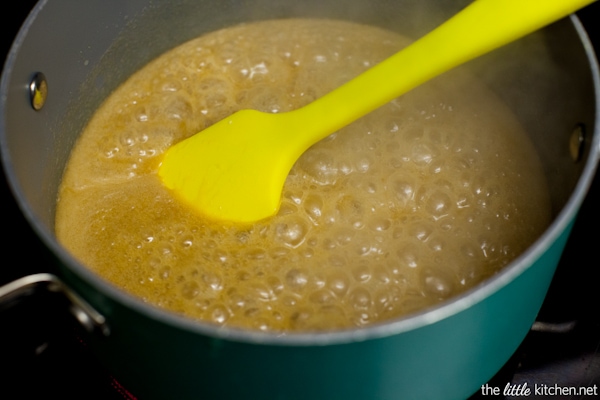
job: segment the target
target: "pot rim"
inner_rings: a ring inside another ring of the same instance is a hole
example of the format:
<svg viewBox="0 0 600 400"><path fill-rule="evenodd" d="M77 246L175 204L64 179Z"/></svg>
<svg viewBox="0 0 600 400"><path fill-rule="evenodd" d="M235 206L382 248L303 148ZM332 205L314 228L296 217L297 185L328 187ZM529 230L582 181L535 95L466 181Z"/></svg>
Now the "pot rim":
<svg viewBox="0 0 600 400"><path fill-rule="evenodd" d="M27 202L16 178L6 144L5 113L9 79L15 63L16 55L31 25L46 2L40 1L25 21L10 50L4 66L0 90L0 155L9 186L22 212L32 228L45 245L63 262L65 266L97 291L117 302L149 318L186 331L222 339L256 344L309 346L341 344L385 337L418 329L450 317L477 304L510 283L527 270L553 243L575 218L578 210L590 186L600 158L600 73L593 47L585 30L575 14L569 17L585 50L592 76L595 97L594 128L589 157L575 188L565 205L544 233L524 252L498 273L457 296L429 308L394 319L381 322L362 328L350 328L332 331L316 332L265 332L229 327L218 327L207 322L193 320L148 304L105 281L70 255L57 241L54 234L41 223Z"/></svg>

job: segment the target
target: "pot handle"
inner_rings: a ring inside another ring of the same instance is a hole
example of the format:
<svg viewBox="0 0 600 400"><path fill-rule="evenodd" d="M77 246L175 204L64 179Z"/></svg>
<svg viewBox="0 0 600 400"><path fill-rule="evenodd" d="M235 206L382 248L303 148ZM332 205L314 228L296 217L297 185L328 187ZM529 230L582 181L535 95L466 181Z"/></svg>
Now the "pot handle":
<svg viewBox="0 0 600 400"><path fill-rule="evenodd" d="M0 287L0 309L11 306L27 297L31 296L41 291L60 293L68 300L70 312L83 327L90 333L98 332L103 336L107 336L111 333L105 318L57 277L55 275L47 273L40 273L23 277L8 283Z"/></svg>

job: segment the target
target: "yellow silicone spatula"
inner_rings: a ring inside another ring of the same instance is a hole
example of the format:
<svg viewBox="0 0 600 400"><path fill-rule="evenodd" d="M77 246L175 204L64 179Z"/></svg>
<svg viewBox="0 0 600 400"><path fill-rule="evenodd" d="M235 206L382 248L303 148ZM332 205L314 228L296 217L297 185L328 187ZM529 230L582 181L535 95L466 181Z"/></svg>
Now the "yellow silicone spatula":
<svg viewBox="0 0 600 400"><path fill-rule="evenodd" d="M283 186L290 169L303 152L315 143L366 114L430 79L452 68L541 28L591 3L596 0L477 0L429 34L344 85L302 108L286 113L272 114L249 110L242 110L168 149L159 168L159 175L165 185L184 201L200 213L214 219L245 223L257 221L276 214L279 208Z"/></svg>

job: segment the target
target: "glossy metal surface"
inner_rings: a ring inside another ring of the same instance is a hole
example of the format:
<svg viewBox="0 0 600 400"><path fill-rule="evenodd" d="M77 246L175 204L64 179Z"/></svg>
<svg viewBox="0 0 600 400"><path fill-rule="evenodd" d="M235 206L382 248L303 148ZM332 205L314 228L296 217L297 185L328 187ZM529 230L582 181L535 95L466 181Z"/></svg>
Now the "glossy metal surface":
<svg viewBox="0 0 600 400"><path fill-rule="evenodd" d="M54 275L45 273L40 273L26 276L6 284L0 287L0 309L8 307L10 303L19 302L21 298L35 295L41 291L57 292L62 294L70 301L69 309L72 314L87 331L92 334L98 334L102 336L108 336L110 333L110 329L106 323L105 318Z"/></svg>

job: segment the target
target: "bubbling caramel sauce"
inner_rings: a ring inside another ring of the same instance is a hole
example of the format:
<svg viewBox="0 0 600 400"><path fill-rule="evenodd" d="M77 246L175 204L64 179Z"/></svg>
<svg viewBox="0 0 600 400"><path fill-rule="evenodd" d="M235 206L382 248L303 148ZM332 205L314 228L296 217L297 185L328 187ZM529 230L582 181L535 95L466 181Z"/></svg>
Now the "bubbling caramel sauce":
<svg viewBox="0 0 600 400"><path fill-rule="evenodd" d="M285 185L281 208L275 217L249 226L229 226L208 221L179 204L157 178L157 167L164 149L244 107L277 113L295 109L328 92L406 45L409 40L379 28L329 20L289 20L252 23L214 32L184 44L156 59L125 82L95 114L72 152L59 193L56 223L57 237L78 259L109 281L149 303L194 318L220 325L279 331L304 331L359 327L413 312L454 296L488 278L526 249L549 224L549 202L541 167L530 142L512 114L486 87L468 74L456 72L433 81L396 100L313 146L295 165Z"/></svg>

